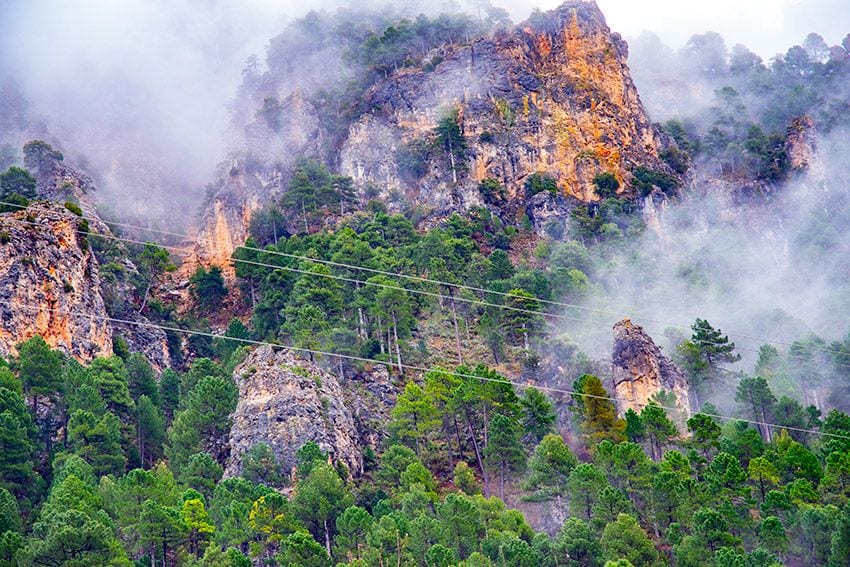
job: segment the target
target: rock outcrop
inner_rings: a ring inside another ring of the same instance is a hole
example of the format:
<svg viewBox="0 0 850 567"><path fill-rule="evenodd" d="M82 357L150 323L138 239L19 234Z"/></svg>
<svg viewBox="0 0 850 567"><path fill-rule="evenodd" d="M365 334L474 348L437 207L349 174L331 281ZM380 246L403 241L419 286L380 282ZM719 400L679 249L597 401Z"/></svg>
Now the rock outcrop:
<svg viewBox="0 0 850 567"><path fill-rule="evenodd" d="M296 451L306 442L314 441L334 459L344 462L355 476L362 472L362 450L353 414L344 401L344 394L336 377L286 350L264 346L255 350L233 372L239 388L239 398L230 435L230 455L226 468L226 476L238 475L241 469L241 458L252 445L263 442L270 446L287 472L294 467Z"/></svg>
<svg viewBox="0 0 850 567"><path fill-rule="evenodd" d="M371 186L380 188L387 196L396 191L439 214L482 204L477 183L486 178L496 178L506 187L516 212L525 202L524 183L530 174L542 172L555 177L560 194L585 203L598 200L592 180L599 173L612 172L625 188L635 165L665 169L658 156L663 141L645 115L626 63L628 47L619 35L611 32L594 1L572 0L509 31L475 40L471 45L456 48L431 72L425 69L402 69L374 87L367 96L370 112L353 124L339 155L342 172L353 177L362 191ZM458 163L452 164L449 152L432 148L437 123L454 110L468 148ZM412 148L423 152L426 169L418 180L405 179L397 156L412 152Z"/></svg>
<svg viewBox="0 0 850 567"><path fill-rule="evenodd" d="M39 202L22 211L0 215L0 350L4 354L14 353L14 345L37 334L41 335L47 343L85 362L97 356L112 354L112 333L102 295L97 261L91 249L88 237L79 230L88 230L84 221L61 205L48 202Z"/></svg>
<svg viewBox="0 0 850 567"><path fill-rule="evenodd" d="M789 165L792 171L801 171L809 168L816 158L817 138L817 133L813 119L807 115L803 115L793 119L787 130L784 148L789 160Z"/></svg>
<svg viewBox="0 0 850 567"><path fill-rule="evenodd" d="M340 173L352 177L363 203L378 196L394 211L404 204L417 206L428 223L483 205L509 223L517 223L525 212L537 233L565 229L573 206L600 200L592 180L598 173L612 172L620 183L620 192L629 192L633 169L638 166L670 172L659 156L667 140L648 120L627 67L628 45L618 34L611 32L594 1L569 0L555 10L540 14L514 27L500 29L467 43L444 43L422 59L431 63L412 64L377 78L334 134L319 112L318 96L310 92L264 92L274 81L270 75L254 95L256 107L244 129L246 155L262 164L259 175L246 174L242 158L222 176L203 215L196 251L189 266L223 264L244 237L251 212L285 190L293 156L302 155L323 160ZM529 177L537 173L553 177L557 186L556 195L531 197L524 188ZM463 146L450 148L438 138L437 127L448 116L456 123ZM506 191L495 204L480 193L479 183L488 177L497 180Z"/></svg>
<svg viewBox="0 0 850 567"><path fill-rule="evenodd" d="M614 395L618 400L618 410L621 414L630 409L640 412L654 395L663 390L674 393L678 405L686 415L689 411L688 385L684 375L660 349L642 327L634 324L627 318L614 325L614 343L612 356Z"/></svg>

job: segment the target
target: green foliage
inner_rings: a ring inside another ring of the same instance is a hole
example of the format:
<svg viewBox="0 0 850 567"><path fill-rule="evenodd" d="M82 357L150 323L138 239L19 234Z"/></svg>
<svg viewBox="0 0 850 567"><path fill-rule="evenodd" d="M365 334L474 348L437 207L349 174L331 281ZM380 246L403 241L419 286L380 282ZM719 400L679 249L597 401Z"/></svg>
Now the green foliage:
<svg viewBox="0 0 850 567"><path fill-rule="evenodd" d="M632 170L632 187L639 192L642 196L646 196L656 187L665 193L672 195L678 190L679 182L677 178L667 173L640 166Z"/></svg>
<svg viewBox="0 0 850 567"><path fill-rule="evenodd" d="M305 524L316 539L325 542L328 554L330 554L330 541L334 534L337 517L353 503L353 499L344 482L338 475L336 470L327 464L316 463L305 478L299 481L296 487L293 503L297 517Z"/></svg>
<svg viewBox="0 0 850 567"><path fill-rule="evenodd" d="M9 492L21 502L22 507L28 508L32 497L36 495L40 479L34 471L34 449L35 425L20 393L0 386L0 457L0 488Z"/></svg>
<svg viewBox="0 0 850 567"><path fill-rule="evenodd" d="M574 396L580 411L582 430L588 438L590 445L606 439L617 442L624 438L625 424L623 420L617 417L616 408L609 395L602 385L601 381L596 376L586 375L581 378L580 394Z"/></svg>
<svg viewBox="0 0 850 567"><path fill-rule="evenodd" d="M215 461L209 453L202 452L194 454L190 457L187 463L180 471L179 477L182 483L204 496L206 501L210 501L214 490L217 484L221 480L223 473L223 469L221 465Z"/></svg>
<svg viewBox="0 0 850 567"><path fill-rule="evenodd" d="M283 479L281 467L271 447L267 443L254 443L242 457L242 476L246 479L257 484L263 484L269 486L277 486L281 484Z"/></svg>
<svg viewBox="0 0 850 567"><path fill-rule="evenodd" d="M504 485L506 476L523 471L527 462L520 439L519 428L516 420L504 415L497 414L492 419L489 425L489 439L484 451L485 463L494 473L498 474L500 482L500 498L504 499Z"/></svg>
<svg viewBox="0 0 850 567"><path fill-rule="evenodd" d="M485 202L493 204L499 204L505 201L507 194L506 190L502 184L495 178L484 178L479 184L479 190Z"/></svg>
<svg viewBox="0 0 850 567"><path fill-rule="evenodd" d="M554 407L552 403L544 393L534 388L526 388L520 400L520 404L522 409L522 427L525 432L527 437L534 443L539 443L547 434L551 433L554 428L556 421L556 417Z"/></svg>
<svg viewBox="0 0 850 567"><path fill-rule="evenodd" d="M658 552L654 547L652 543L633 516L621 513L617 516L616 520L606 525L599 542L603 552L603 558L607 560L614 560L625 559L635 565L659 566L664 564Z"/></svg>
<svg viewBox="0 0 850 567"><path fill-rule="evenodd" d="M5 200L12 195L17 195L28 199L32 199L36 197L36 180L27 170L14 166L10 166L7 170L0 174L0 198Z"/></svg>
<svg viewBox="0 0 850 567"><path fill-rule="evenodd" d="M23 146L24 164L28 169L43 173L49 171L57 162L65 160L63 154L56 150L46 142L39 140L34 140L27 143Z"/></svg>
<svg viewBox="0 0 850 567"><path fill-rule="evenodd" d="M182 470L192 454L204 451L210 453L216 461L223 463L226 452L227 440L231 422L230 416L236 407L238 394L236 386L230 380L211 376L207 376L201 379L189 393L182 410L176 414L174 421L169 431L169 445L165 451L173 470Z"/></svg>
<svg viewBox="0 0 850 567"><path fill-rule="evenodd" d="M228 292L225 286L220 267L214 266L207 271L202 267L198 267L190 279L191 292L194 299L203 310L209 311L218 307L226 296Z"/></svg>
<svg viewBox="0 0 850 567"><path fill-rule="evenodd" d="M539 193L546 191L556 196L558 193L557 179L546 173L538 172L530 175L526 180L524 184L524 188L526 193L526 198L530 198Z"/></svg>
<svg viewBox="0 0 850 567"><path fill-rule="evenodd" d="M562 438L558 435L550 433L544 436L535 449L529 463L530 475L523 486L528 490L535 490L545 497L555 496L559 499L567 494L567 484L572 472L579 464L578 458L564 442Z"/></svg>
<svg viewBox="0 0 850 567"><path fill-rule="evenodd" d="M601 199L616 198L617 189L621 186L619 182L614 174L610 172L604 172L596 175L593 179L593 183L596 188L596 193Z"/></svg>

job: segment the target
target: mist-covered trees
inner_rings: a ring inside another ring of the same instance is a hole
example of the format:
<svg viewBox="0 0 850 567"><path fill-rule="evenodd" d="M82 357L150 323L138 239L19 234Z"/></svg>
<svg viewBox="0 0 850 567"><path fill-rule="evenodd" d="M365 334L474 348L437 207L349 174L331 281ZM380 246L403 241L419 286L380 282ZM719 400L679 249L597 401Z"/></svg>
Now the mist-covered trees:
<svg viewBox="0 0 850 567"><path fill-rule="evenodd" d="M9 197L16 196L23 197L30 200L36 196L36 180L27 170L14 166L10 166L7 170L0 174L0 198L6 201Z"/></svg>

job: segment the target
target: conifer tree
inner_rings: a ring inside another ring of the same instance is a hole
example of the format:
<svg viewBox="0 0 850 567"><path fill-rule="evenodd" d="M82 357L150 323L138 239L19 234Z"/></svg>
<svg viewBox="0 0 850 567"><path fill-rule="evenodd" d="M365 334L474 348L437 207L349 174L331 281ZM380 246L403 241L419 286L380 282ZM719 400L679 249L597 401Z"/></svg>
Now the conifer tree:
<svg viewBox="0 0 850 567"><path fill-rule="evenodd" d="M499 479L499 490L500 498L504 499L504 486L506 477L524 470L526 463L526 458L520 438L520 427L516 421L504 415L496 414L490 422L488 443L484 451L485 458L487 466L497 474Z"/></svg>

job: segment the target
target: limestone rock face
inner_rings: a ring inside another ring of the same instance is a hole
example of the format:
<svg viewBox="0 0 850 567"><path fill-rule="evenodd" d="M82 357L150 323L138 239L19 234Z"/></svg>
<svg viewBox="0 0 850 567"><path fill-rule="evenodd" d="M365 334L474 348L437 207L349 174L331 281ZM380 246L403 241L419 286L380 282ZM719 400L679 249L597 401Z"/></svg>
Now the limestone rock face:
<svg viewBox="0 0 850 567"><path fill-rule="evenodd" d="M556 178L560 194L585 203L598 200L592 181L596 174L611 171L625 188L635 165L666 169L657 156L663 141L646 116L626 65L627 45L618 34L611 33L597 5L593 1L569 0L556 9L505 32L475 40L470 46L450 48L443 61L431 72L424 69L402 69L374 87L367 96L371 112L354 123L340 153L340 168L362 189L371 185L389 192L404 191L405 196L439 214L481 204L477 187L482 178L496 178L507 188L515 211L525 205L524 182L529 175L542 171ZM435 126L453 109L457 114L460 127L468 146L464 160L452 168L449 153L433 144ZM426 169L417 180L403 179L399 150L418 148ZM386 151L374 151L376 142Z"/></svg>
<svg viewBox="0 0 850 567"><path fill-rule="evenodd" d="M793 119L787 130L785 145L785 150L788 156L790 166L792 170L797 171L805 170L811 166L816 157L817 135L815 124L811 117L804 115Z"/></svg>
<svg viewBox="0 0 850 567"><path fill-rule="evenodd" d="M86 236L77 231L84 227L82 220L62 206L54 203L40 202L25 210L0 216L0 324L0 350L5 356L14 352L14 345L37 334L41 335L49 345L62 350L85 363L97 356L112 354L112 331L103 300L97 263Z"/></svg>
<svg viewBox="0 0 850 567"><path fill-rule="evenodd" d="M618 402L618 410L621 414L630 409L640 412L659 390L671 391L676 396L677 404L687 414L689 410L688 386L684 375L660 349L642 327L634 324L627 318L614 325L613 370L614 396L624 401Z"/></svg>
<svg viewBox="0 0 850 567"><path fill-rule="evenodd" d="M233 372L239 388L239 398L230 435L230 455L226 468L227 477L240 474L242 456L254 444L264 442L270 446L287 471L294 467L296 451L306 442L314 441L333 458L344 462L355 476L362 472L362 451L354 417L345 402L343 392L336 377L285 350L264 346L255 350Z"/></svg>
<svg viewBox="0 0 850 567"><path fill-rule="evenodd" d="M279 173L273 173L266 177L243 160L234 159L225 170L220 173L218 190L200 220L198 234L195 239L192 254L185 259L177 278L187 280L198 266L219 266L227 280L236 276L230 260L235 249L244 243L248 236L248 230L251 214L276 193L279 187Z"/></svg>
<svg viewBox="0 0 850 567"><path fill-rule="evenodd" d="M149 321L129 305L136 291L128 280L116 280L108 278L98 278L98 264L93 258L91 263L81 267L94 278L89 284L95 287L99 298L88 305L80 305L76 311L99 317L110 314L117 318L131 322L112 329L126 341L130 349L142 353L155 370L159 371L171 365L165 332L149 325ZM119 248L124 246L122 242L99 239L94 233L112 237L112 231L99 215L92 196L96 189L92 179L84 172L64 161L52 160L43 163L36 171L38 197L60 202L69 201L78 204L85 218L76 220L82 230L93 233L87 237L81 233L78 237L100 245L106 242ZM47 208L69 216L71 212L59 205L42 204L27 210L31 213ZM136 272L137 268L130 260L124 259L122 268L128 273ZM67 348L64 343L56 343L59 348ZM107 307L103 313L99 311L104 303ZM111 353L111 337L109 347L104 353ZM98 323L107 323L104 319L99 319ZM80 353L72 352L76 356L80 357ZM88 255L81 257L87 261Z"/></svg>
<svg viewBox="0 0 850 567"><path fill-rule="evenodd" d="M619 35L610 31L599 8L591 0L568 0L558 8L516 26L495 31L468 44L448 43L435 48L424 60L440 63L401 68L377 79L358 102L356 114L337 132L330 132L310 92L266 92L245 129L245 155L258 157L265 170L277 169L281 178L276 182L248 179L240 164L236 177L225 173L203 217L193 266L223 263L243 237L250 213L286 189L293 155L322 159L339 173L352 177L362 202L378 197L394 212L406 205L416 205L428 224L481 205L511 224L526 212L537 233L567 225L571 208L577 204L599 201L592 179L601 172L613 172L625 192L636 166L671 172L658 156L667 140L648 120L627 67L628 45ZM466 149L452 153L441 143L435 130L441 120L454 112ZM538 172L555 178L558 196L550 202L540 197L532 201L524 187L529 176ZM481 180L494 178L507 190L497 205L486 200L479 190Z"/></svg>

